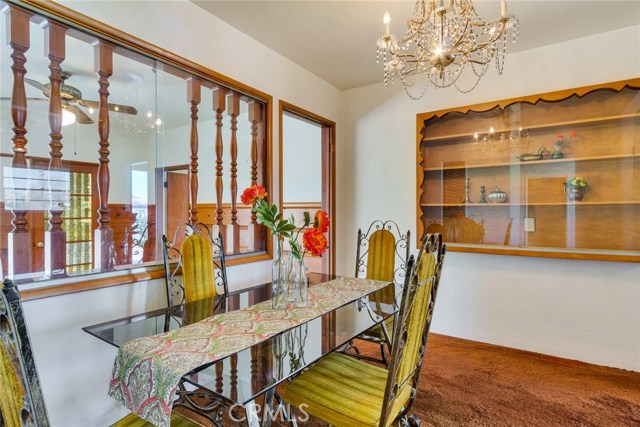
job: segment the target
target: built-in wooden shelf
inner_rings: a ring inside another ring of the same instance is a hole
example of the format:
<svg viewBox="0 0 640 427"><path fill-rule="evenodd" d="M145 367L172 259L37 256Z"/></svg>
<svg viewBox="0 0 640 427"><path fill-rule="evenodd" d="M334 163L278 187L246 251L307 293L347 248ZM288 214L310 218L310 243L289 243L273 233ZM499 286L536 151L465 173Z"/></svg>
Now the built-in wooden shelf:
<svg viewBox="0 0 640 427"><path fill-rule="evenodd" d="M640 262L640 188L633 180L640 175L640 78L628 80L452 108L417 115L416 209L417 215L417 243L427 233L440 232L452 250L500 254ZM569 201L563 187L577 176L589 183L583 201ZM550 144L565 157L553 160L550 154L541 160L521 161L518 155L537 152ZM492 203L490 197L492 188L501 190L509 196L506 203ZM577 139L570 141L558 134L572 134L577 131ZM484 193L487 203L477 203ZM474 203L462 202L471 199Z"/></svg>
<svg viewBox="0 0 640 427"><path fill-rule="evenodd" d="M624 114L600 117L562 121L542 124L530 125L521 125L522 131L553 128L575 125L586 124L591 124L602 123L611 121L630 120L628 119L640 118L640 113L632 113L628 114ZM472 138L478 134L486 135L486 132L466 132L464 133L454 134L436 137L427 137L423 138L422 142L435 142L453 140L458 140L462 138ZM513 131L517 131L520 129L494 129L494 134L498 135L501 133ZM482 143L480 140L478 143Z"/></svg>
<svg viewBox="0 0 640 427"><path fill-rule="evenodd" d="M518 161L487 163L471 163L456 165L449 165L438 167L432 167L424 168L425 171L460 170L465 169L489 168L519 166L526 167L536 165L546 164L578 162L608 160L614 160L618 159L623 160L640 158L640 154L616 154L614 155L604 155L572 158L570 157L566 157L558 159L552 159L528 161Z"/></svg>

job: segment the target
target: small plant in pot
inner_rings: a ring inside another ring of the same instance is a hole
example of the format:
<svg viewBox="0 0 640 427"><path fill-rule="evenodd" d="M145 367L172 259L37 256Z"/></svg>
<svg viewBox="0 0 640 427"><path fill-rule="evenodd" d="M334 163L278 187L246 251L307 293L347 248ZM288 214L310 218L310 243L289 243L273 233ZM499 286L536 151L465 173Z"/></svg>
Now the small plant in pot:
<svg viewBox="0 0 640 427"><path fill-rule="evenodd" d="M575 177L564 183L565 193L569 201L581 201L583 200L588 183L584 179L580 177Z"/></svg>

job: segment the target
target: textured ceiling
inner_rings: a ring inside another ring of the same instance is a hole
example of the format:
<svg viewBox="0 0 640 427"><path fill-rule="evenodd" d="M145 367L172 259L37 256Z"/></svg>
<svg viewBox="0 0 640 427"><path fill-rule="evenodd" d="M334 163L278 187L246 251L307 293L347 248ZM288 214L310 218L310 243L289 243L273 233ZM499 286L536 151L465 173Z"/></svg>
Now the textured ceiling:
<svg viewBox="0 0 640 427"><path fill-rule="evenodd" d="M391 31L399 37L403 35L406 29L405 23L411 14L415 3L411 1L191 1L340 89L347 89L380 82L382 78L381 64L376 64L375 42L384 29L381 16L388 10L392 18ZM508 52L524 50L625 27L640 24L640 1L573 1L509 0L508 4L509 12L520 19L521 37L515 45L509 44ZM500 1L476 0L474 4L480 16L486 19L494 19L500 14Z"/></svg>

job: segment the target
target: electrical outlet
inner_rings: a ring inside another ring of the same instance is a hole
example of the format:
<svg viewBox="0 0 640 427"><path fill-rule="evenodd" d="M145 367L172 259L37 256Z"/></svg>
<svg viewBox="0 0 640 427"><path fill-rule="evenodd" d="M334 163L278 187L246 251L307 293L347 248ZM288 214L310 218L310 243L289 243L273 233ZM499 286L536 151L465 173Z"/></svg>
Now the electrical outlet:
<svg viewBox="0 0 640 427"><path fill-rule="evenodd" d="M524 222L525 232L535 232L535 218L525 218L525 224Z"/></svg>

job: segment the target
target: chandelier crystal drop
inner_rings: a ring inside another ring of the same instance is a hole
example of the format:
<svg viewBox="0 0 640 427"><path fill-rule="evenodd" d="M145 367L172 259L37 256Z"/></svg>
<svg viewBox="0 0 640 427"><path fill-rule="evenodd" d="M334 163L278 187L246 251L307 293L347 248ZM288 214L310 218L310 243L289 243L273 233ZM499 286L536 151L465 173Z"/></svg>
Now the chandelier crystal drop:
<svg viewBox="0 0 640 427"><path fill-rule="evenodd" d="M518 37L519 25L517 18L507 14L506 0L501 1L501 16L493 21L482 20L476 12L471 0L418 0L415 5L413 15L407 22L408 30L400 42L389 30L390 16L386 13L383 20L387 31L377 40L377 61L384 63L384 82L386 86L400 80L411 99L421 99L429 86L444 88L453 86L461 92L466 93L474 89L493 61L499 75L502 73L508 37L515 43ZM470 76L470 88L462 89L457 85L462 74ZM410 89L422 78L426 79L423 89L420 94L412 94Z"/></svg>

